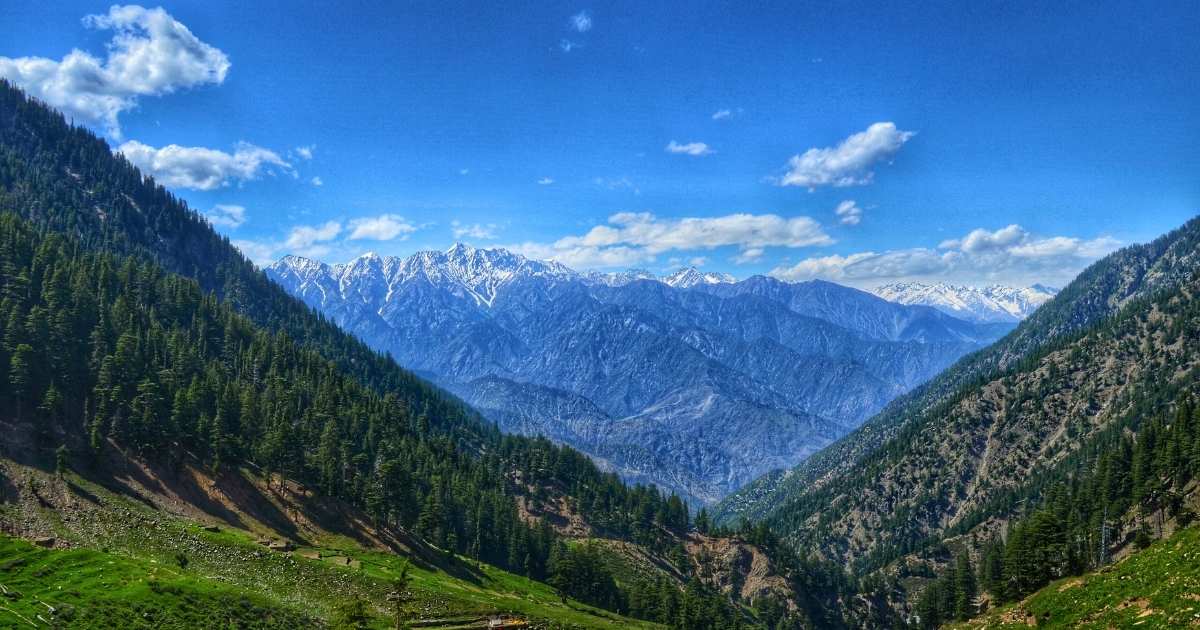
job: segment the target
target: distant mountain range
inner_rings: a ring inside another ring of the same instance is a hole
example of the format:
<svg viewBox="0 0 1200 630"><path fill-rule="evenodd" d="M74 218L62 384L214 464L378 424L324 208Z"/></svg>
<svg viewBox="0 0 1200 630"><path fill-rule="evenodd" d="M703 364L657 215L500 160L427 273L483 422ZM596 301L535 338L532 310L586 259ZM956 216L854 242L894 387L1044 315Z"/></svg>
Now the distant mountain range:
<svg viewBox="0 0 1200 630"><path fill-rule="evenodd" d="M927 284L916 282L885 284L874 289L872 293L892 302L930 306L956 317L979 323L998 322L1016 323L1027 317L1058 293L1058 289L1036 284L1030 287L1018 288L995 285L980 288L943 283Z"/></svg>
<svg viewBox="0 0 1200 630"><path fill-rule="evenodd" d="M459 244L444 252L424 251L405 258L366 255L340 266L288 255L265 271L288 290L370 344L460 395L507 431L546 436L575 446L628 479L670 488L695 503L712 503L769 470L793 465L858 425L895 397L930 378L964 354L988 344L1011 328L1011 324L967 322L926 306L896 304L859 290L819 281L791 284L759 275L742 281L689 268L660 279L647 272L581 273L557 263L532 260L502 249L481 249Z"/></svg>

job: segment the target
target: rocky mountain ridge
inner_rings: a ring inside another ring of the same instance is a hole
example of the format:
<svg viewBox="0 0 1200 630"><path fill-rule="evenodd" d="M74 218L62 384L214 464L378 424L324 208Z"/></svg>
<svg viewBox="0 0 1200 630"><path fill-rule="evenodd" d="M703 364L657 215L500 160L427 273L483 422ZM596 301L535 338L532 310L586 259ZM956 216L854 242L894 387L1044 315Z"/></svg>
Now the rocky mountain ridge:
<svg viewBox="0 0 1200 630"><path fill-rule="evenodd" d="M945 283L897 282L876 287L870 292L887 300L901 304L930 306L953 316L979 323L994 322L1020 322L1058 293L1058 289L1037 284L1027 287L1012 287L1000 285L991 285L983 287L968 286Z"/></svg>
<svg viewBox="0 0 1200 630"><path fill-rule="evenodd" d="M928 307L897 305L860 291L825 282L791 284L760 276L741 281L688 268L662 281L636 271L623 274L578 273L558 263L532 260L502 249L479 249L460 244L441 252L425 251L403 259L369 254L339 266L290 256L268 267L265 272L292 293L374 347L458 394L508 430L542 435L576 446L631 480L652 482L679 492L695 503L710 503L774 467L789 467L849 430L898 395L923 382L963 354L984 346L1007 328L965 322Z"/></svg>

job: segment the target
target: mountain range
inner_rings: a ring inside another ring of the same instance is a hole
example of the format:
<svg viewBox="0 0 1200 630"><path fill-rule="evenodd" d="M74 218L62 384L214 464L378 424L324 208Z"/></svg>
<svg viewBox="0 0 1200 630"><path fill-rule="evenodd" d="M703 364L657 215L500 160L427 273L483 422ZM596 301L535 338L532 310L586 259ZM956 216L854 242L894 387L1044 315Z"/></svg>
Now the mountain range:
<svg viewBox="0 0 1200 630"><path fill-rule="evenodd" d="M1036 309L1054 297L1059 290L1038 284L1027 287L1017 288L1000 285L977 287L942 283L898 282L877 287L870 292L887 300L903 304L918 304L932 307L954 316L974 322L1003 322L1016 323L1031 315Z"/></svg>
<svg viewBox="0 0 1200 630"><path fill-rule="evenodd" d="M680 493L694 503L712 503L771 469L790 467L858 425L893 399L1006 332L1013 324L968 322L927 306L896 304L861 291L822 281L791 284L761 275L744 280L687 268L660 279L647 272L581 273L555 262L533 260L503 249L480 249L458 243L446 251L424 251L405 258L367 254L340 266L289 255L267 268L266 275L364 341L461 396L506 431L545 436L575 446L631 481L650 482Z"/></svg>

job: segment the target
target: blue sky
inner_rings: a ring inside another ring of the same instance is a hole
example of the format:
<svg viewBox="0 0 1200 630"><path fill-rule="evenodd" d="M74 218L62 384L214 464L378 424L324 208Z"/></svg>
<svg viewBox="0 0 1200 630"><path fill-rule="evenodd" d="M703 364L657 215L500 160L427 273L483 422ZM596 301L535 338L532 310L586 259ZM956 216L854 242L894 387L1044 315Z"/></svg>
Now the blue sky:
<svg viewBox="0 0 1200 630"><path fill-rule="evenodd" d="M338 263L368 250L400 255L464 240L478 246L503 246L580 267L669 269L689 263L742 276L768 272L789 280L823 277L863 287L896 280L1062 284L1089 262L1122 244L1148 240L1195 215L1200 197L1200 42L1200 4L1177 2L1138 8L1131 3L720 3L263 3L182 2L143 7L67 2L4 3L0 23L0 73L105 136L115 148L166 183L260 263L294 252Z"/></svg>

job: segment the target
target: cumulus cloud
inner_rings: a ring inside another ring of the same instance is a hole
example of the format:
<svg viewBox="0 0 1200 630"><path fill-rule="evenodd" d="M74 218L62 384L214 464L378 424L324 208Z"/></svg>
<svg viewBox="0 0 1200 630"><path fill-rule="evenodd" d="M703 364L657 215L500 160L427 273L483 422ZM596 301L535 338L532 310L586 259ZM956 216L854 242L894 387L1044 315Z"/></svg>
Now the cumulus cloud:
<svg viewBox="0 0 1200 630"><path fill-rule="evenodd" d="M581 236L568 236L551 243L524 243L509 247L531 257L557 260L569 265L583 267L610 267L648 262L665 252L736 246L747 261L762 255L762 248L774 246L796 248L829 244L833 242L816 221L804 216L786 218L771 214L756 215L743 213L707 218L662 219L650 213L625 212L610 216L606 225L597 226Z"/></svg>
<svg viewBox="0 0 1200 630"><path fill-rule="evenodd" d="M494 224L464 224L456 220L451 222L451 228L455 239L469 238L483 240L491 240L497 238L498 226Z"/></svg>
<svg viewBox="0 0 1200 630"><path fill-rule="evenodd" d="M589 12L585 10L570 17L569 22L571 28L580 33L588 32L593 26L593 21Z"/></svg>
<svg viewBox="0 0 1200 630"><path fill-rule="evenodd" d="M701 156L708 155L715 152L713 149L703 142L693 142L682 144L672 139L665 148L666 152L674 154L682 154L692 156Z"/></svg>
<svg viewBox="0 0 1200 630"><path fill-rule="evenodd" d="M294 153L302 159L307 160L312 160L316 146L314 145L308 145L294 148Z"/></svg>
<svg viewBox="0 0 1200 630"><path fill-rule="evenodd" d="M961 238L945 240L936 248L915 248L807 258L792 265L780 265L769 274L787 281L800 281L820 278L865 287L893 281L951 281L973 284L1001 283L1026 286L1037 282L1064 285L1088 264L1116 249L1121 243L1107 236L1091 239L1063 236L1039 237L1014 224L994 230L976 229Z"/></svg>
<svg viewBox="0 0 1200 630"><path fill-rule="evenodd" d="M244 207L237 205L216 204L210 212L205 215L209 222L215 226L221 226L236 229L246 222L246 211Z"/></svg>
<svg viewBox="0 0 1200 630"><path fill-rule="evenodd" d="M341 222L332 220L322 224L313 226L299 225L291 227L283 239L259 241L251 240L233 240L232 244L251 260L260 266L269 264L286 253L317 258L325 256L331 252L330 244L344 231Z"/></svg>
<svg viewBox="0 0 1200 630"><path fill-rule="evenodd" d="M870 169L878 162L891 159L916 132L898 130L893 122L878 122L871 125L864 131L851 135L834 147L812 148L789 159L786 173L774 181L781 186L801 186L812 190L821 186L843 187L868 184L873 180L874 172Z"/></svg>
<svg viewBox="0 0 1200 630"><path fill-rule="evenodd" d="M384 214L376 217L367 217L354 219L349 222L351 232L347 239L352 240L370 240L387 241L399 238L403 240L419 228L408 222L401 216L393 214Z"/></svg>
<svg viewBox="0 0 1200 630"><path fill-rule="evenodd" d="M83 51L73 50L60 60L38 57L0 58L0 75L52 106L81 122L102 126L113 138L120 138L119 114L135 107L140 96L158 96L201 85L223 83L231 63L222 51L200 40L186 27L161 8L147 9L138 5L113 6L104 15L88 15L82 21L87 28L113 31L104 60Z"/></svg>
<svg viewBox="0 0 1200 630"><path fill-rule="evenodd" d="M858 225L861 221L863 210L857 206L855 200L844 200L836 207L835 212L842 224L847 225Z"/></svg>
<svg viewBox="0 0 1200 630"><path fill-rule="evenodd" d="M343 228L340 222L331 220L321 225L315 226L296 226L292 228L282 245L292 251L306 250L315 244L328 242L333 240L341 233Z"/></svg>
<svg viewBox="0 0 1200 630"><path fill-rule="evenodd" d="M295 171L291 165L273 151L244 142L237 144L233 153L202 147L185 147L173 144L160 148L156 148L137 141L127 141L115 149L144 172L153 175L158 182L168 187L210 190L227 185L232 181L256 180L265 172L280 171L295 176Z"/></svg>
<svg viewBox="0 0 1200 630"><path fill-rule="evenodd" d="M267 265L288 253L314 258L325 258L332 253L351 254L357 246L350 241L365 240L387 241L398 239L403 240L419 229L398 215L385 214L374 217L353 218L346 222L331 220L315 225L298 225L290 227L282 238L258 240L233 240L233 244L257 265Z"/></svg>
<svg viewBox="0 0 1200 630"><path fill-rule="evenodd" d="M310 179L312 185L316 187L321 187L324 183L322 178L318 176L315 176Z"/></svg>

